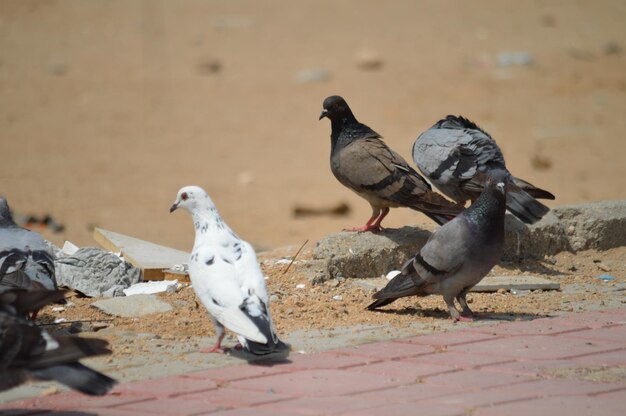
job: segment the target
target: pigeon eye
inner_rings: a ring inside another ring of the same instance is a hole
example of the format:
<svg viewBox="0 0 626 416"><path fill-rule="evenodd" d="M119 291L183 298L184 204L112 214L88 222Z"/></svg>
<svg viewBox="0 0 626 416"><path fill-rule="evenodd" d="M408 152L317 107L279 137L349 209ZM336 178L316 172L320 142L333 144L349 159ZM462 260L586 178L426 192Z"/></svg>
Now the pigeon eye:
<svg viewBox="0 0 626 416"><path fill-rule="evenodd" d="M184 201L188 199L188 194L185 192L184 191L181 195L181 199Z"/></svg>

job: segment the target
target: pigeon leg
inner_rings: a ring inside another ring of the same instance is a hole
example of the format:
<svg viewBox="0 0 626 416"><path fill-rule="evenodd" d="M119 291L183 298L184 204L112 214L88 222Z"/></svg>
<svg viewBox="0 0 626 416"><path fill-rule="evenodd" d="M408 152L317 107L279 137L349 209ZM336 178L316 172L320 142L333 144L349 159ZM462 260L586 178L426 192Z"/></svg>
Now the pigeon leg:
<svg viewBox="0 0 626 416"><path fill-rule="evenodd" d="M466 288L457 296L457 300L462 307L462 311L461 313L462 317L466 317L470 321L487 318L485 315L481 314L474 313L469 307L466 300L466 296L471 288Z"/></svg>
<svg viewBox="0 0 626 416"><path fill-rule="evenodd" d="M446 303L448 307L450 316L453 320L455 322L461 320L461 316L458 310L454 304L454 296L449 295L445 294L447 295L444 295L444 300Z"/></svg>
<svg viewBox="0 0 626 416"><path fill-rule="evenodd" d="M357 227L349 229L345 229L344 231L353 231L360 232L371 231L380 229L380 222L378 222L378 225L374 225L381 212L380 208L372 207L372 215L365 225L361 227Z"/></svg>
<svg viewBox="0 0 626 416"><path fill-rule="evenodd" d="M464 316L469 317L474 317L474 313L473 312L469 307L466 300L466 296L470 288L466 288L457 296L457 300L461 306L462 310L461 314Z"/></svg>
<svg viewBox="0 0 626 416"><path fill-rule="evenodd" d="M384 207L386 208L383 208L381 213L376 220L372 225L372 229L382 230L383 229L381 226L382 220L386 217L390 210L390 208L388 207Z"/></svg>
<svg viewBox="0 0 626 416"><path fill-rule="evenodd" d="M219 353L223 355L224 351L221 346L221 343L225 336L225 330L223 326L212 317L216 330L217 340L215 344L211 347L203 348L198 351L208 353Z"/></svg>

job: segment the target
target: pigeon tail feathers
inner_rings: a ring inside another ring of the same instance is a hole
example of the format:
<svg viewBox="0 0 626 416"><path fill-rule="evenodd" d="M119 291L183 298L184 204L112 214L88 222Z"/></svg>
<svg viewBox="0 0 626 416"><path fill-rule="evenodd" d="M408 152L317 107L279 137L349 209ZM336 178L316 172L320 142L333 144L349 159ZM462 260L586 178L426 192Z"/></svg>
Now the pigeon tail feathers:
<svg viewBox="0 0 626 416"><path fill-rule="evenodd" d="M549 208L535 199L525 191L519 188L515 189L512 186L506 196L506 208L525 224L533 224L537 222L549 212Z"/></svg>
<svg viewBox="0 0 626 416"><path fill-rule="evenodd" d="M116 383L115 380L101 373L91 369L79 363L67 364L47 367L29 371L33 376L42 380L54 380L85 394L101 396L109 392Z"/></svg>

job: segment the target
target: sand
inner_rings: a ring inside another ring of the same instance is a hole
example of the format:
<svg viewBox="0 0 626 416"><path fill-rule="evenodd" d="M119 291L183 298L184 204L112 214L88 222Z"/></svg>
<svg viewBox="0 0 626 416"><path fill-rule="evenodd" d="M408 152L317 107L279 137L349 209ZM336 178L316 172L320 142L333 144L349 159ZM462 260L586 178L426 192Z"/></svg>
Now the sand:
<svg viewBox="0 0 626 416"><path fill-rule="evenodd" d="M504 151L511 172L558 195L550 206L625 197L626 109L626 5L620 1L575 2L461 1L423 2L287 1L26 1L3 1L0 7L0 190L18 214L49 214L67 227L63 233L43 233L59 246L66 238L80 246L94 245L90 232L97 226L189 251L194 233L189 218L183 212L167 213L181 185L201 185L211 194L225 219L239 234L261 249L299 243L366 222L370 206L337 182L328 167L330 125L327 120L317 121L323 98L334 93L345 96L358 118L383 135L388 144L410 160L410 149L417 135L448 113L466 115L492 134ZM351 208L346 216L293 217L293 207L326 208L344 202ZM387 227L426 223L430 220L408 209L396 209L384 220ZM531 55L532 65L498 66L499 54L517 50ZM305 83L296 80L301 70L328 70L329 80Z"/></svg>

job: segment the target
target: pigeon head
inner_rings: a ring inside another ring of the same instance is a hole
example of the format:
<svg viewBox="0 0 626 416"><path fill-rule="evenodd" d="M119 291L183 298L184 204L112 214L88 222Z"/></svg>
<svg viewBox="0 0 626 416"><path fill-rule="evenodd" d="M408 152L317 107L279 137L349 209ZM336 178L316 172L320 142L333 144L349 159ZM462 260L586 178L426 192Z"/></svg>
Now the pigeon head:
<svg viewBox="0 0 626 416"><path fill-rule="evenodd" d="M320 121L323 118L328 118L333 121L344 119L354 119L354 116L350 108L344 99L340 96L328 96L323 102L323 109L319 117Z"/></svg>
<svg viewBox="0 0 626 416"><path fill-rule="evenodd" d="M12 216L8 203L6 199L2 197L0 197L0 223L13 223L13 219Z"/></svg>
<svg viewBox="0 0 626 416"><path fill-rule="evenodd" d="M496 170L493 170L486 174L487 178L486 179L487 188L495 195L498 200L505 200L509 182L510 180L510 175L507 171L500 169Z"/></svg>
<svg viewBox="0 0 626 416"><path fill-rule="evenodd" d="M209 209L215 207L213 202L206 192L201 188L197 186L185 186L178 191L177 197L170 209L170 213L179 208L183 208L192 213L201 208Z"/></svg>

